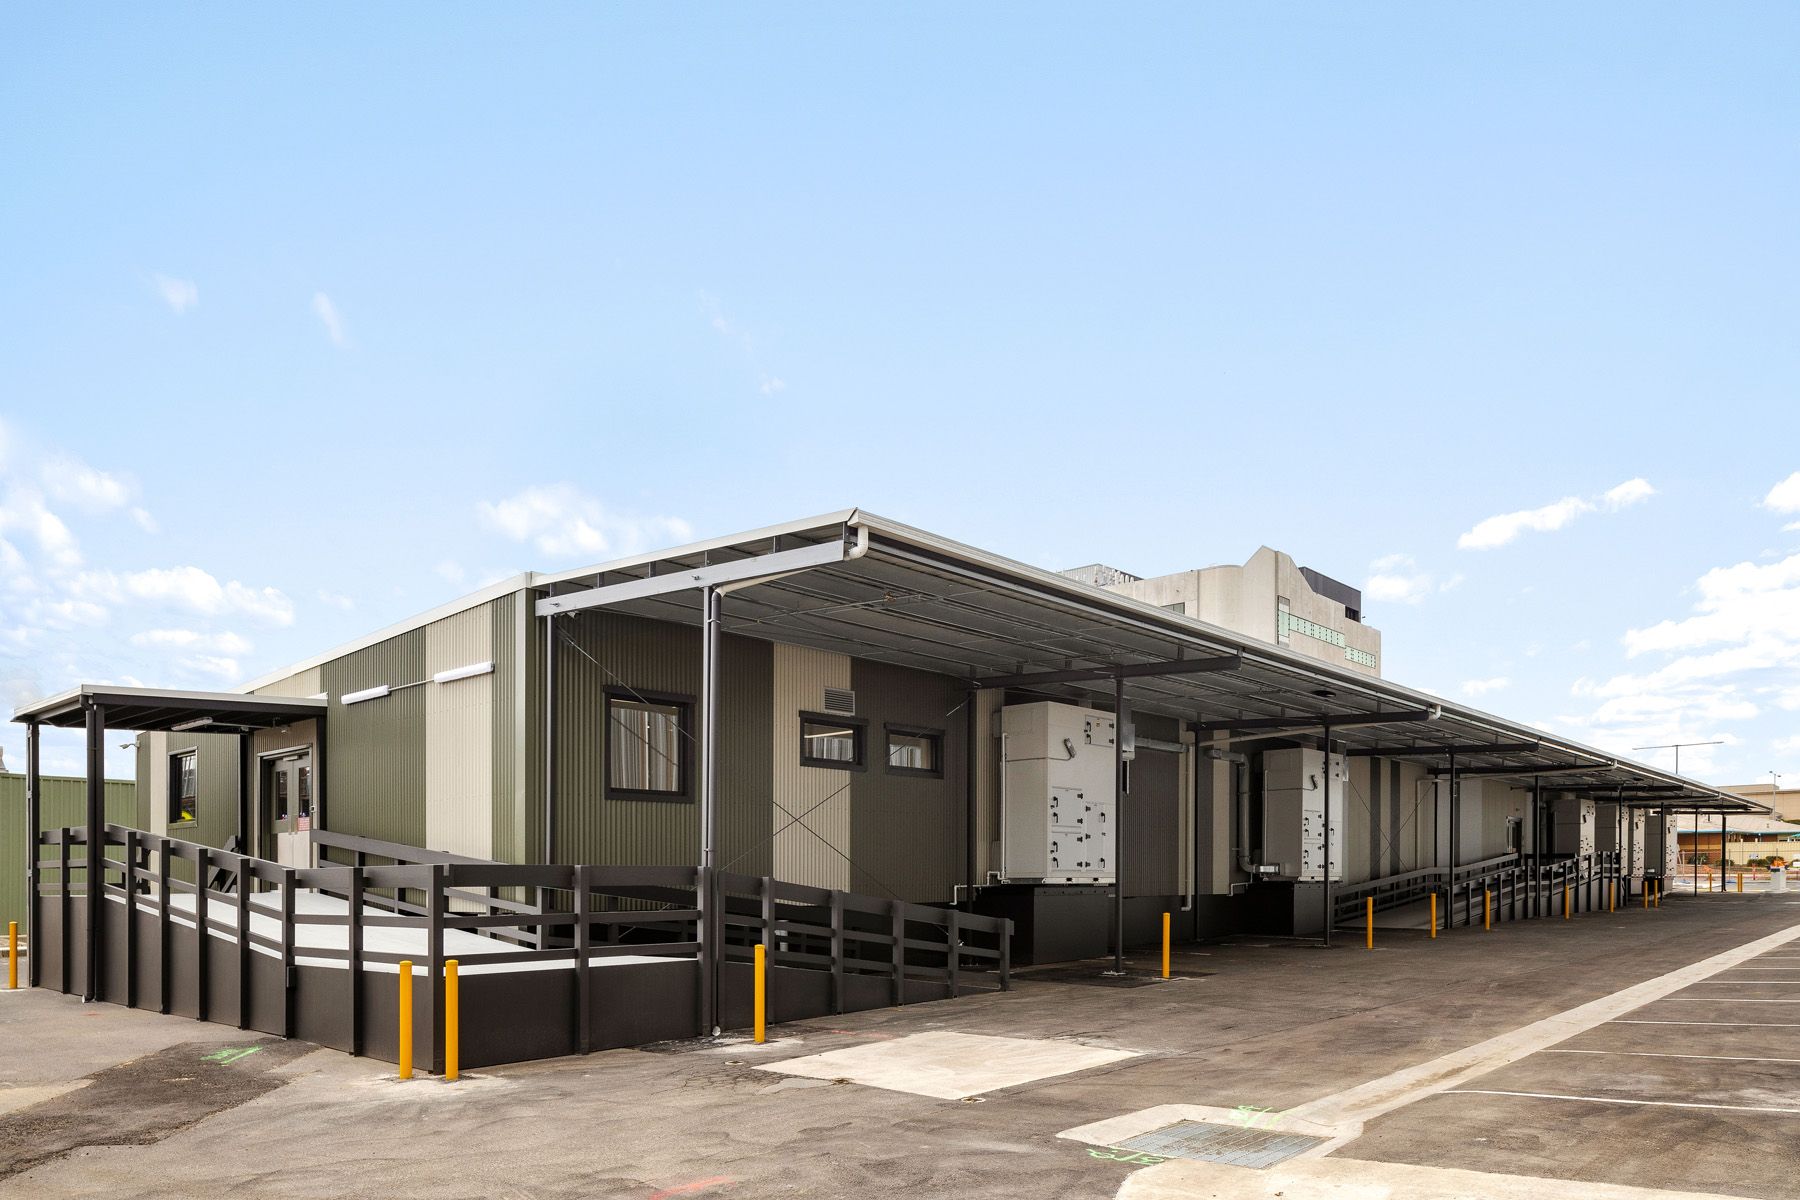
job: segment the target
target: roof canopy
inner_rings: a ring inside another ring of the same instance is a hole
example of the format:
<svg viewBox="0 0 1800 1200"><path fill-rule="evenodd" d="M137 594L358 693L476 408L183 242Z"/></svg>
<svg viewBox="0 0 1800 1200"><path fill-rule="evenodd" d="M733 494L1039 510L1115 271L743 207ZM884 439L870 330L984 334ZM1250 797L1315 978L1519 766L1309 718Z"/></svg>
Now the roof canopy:
<svg viewBox="0 0 1800 1200"><path fill-rule="evenodd" d="M1048 698L1110 703L1118 680L1131 707L1191 722L1198 733L1236 740L1319 735L1329 722L1331 739L1350 753L1410 760L1440 774L1454 764L1460 775L1542 780L1553 789L1653 810L1767 812L1759 802L1389 682L1363 676L1215 626L857 510L540 578L551 589L536 611L549 617L600 606L657 620L699 625L702 584L724 592L724 632L822 649L966 679L973 688L998 687Z"/></svg>
<svg viewBox="0 0 1800 1200"><path fill-rule="evenodd" d="M234 732L277 727L324 715L326 700L266 697L236 693L201 692L85 684L73 690L14 710L14 721L68 728L83 727L90 708L104 708L104 725L110 729L148 731Z"/></svg>

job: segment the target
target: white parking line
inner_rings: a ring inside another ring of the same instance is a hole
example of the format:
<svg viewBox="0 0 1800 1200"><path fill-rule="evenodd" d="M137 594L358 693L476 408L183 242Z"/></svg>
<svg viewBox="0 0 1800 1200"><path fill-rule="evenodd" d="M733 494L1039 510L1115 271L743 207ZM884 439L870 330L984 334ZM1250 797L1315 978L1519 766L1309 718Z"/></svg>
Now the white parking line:
<svg viewBox="0 0 1800 1200"><path fill-rule="evenodd" d="M1736 1027L1769 1028L1800 1028L1800 1023L1772 1023L1705 1021L1684 1021L1637 1019L1619 1019L1610 1023L1619 1024Z"/></svg>
<svg viewBox="0 0 1800 1200"><path fill-rule="evenodd" d="M1703 1055L1666 1052L1648 1052L1552 1048L1541 1052L1549 1054L1572 1054L1614 1056L1631 1056L1720 1061L1780 1064L1800 1064L1800 1059L1753 1056Z"/></svg>
<svg viewBox="0 0 1800 1200"><path fill-rule="evenodd" d="M1448 1089L1446 1094L1471 1094L1534 1098L1605 1104L1657 1107L1800 1114L1800 1107L1752 1106L1691 1102L1627 1099L1484 1089Z"/></svg>
<svg viewBox="0 0 1800 1200"><path fill-rule="evenodd" d="M1701 1001L1719 1003L1761 1003L1800 1004L1800 999L1743 998L1735 997L1692 997L1672 996L1665 999L1673 1001Z"/></svg>

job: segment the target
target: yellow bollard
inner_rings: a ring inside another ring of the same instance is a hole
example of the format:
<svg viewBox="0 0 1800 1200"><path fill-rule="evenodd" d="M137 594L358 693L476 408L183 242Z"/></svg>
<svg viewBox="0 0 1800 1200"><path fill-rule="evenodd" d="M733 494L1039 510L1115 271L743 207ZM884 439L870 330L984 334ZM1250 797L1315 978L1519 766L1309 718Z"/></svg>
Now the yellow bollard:
<svg viewBox="0 0 1800 1200"><path fill-rule="evenodd" d="M1609 880L1607 887L1608 887L1608 913L1610 914L1615 912L1616 893L1617 883Z"/></svg>
<svg viewBox="0 0 1800 1200"><path fill-rule="evenodd" d="M1372 950L1374 946L1374 898L1371 896L1366 898L1366 948Z"/></svg>
<svg viewBox="0 0 1800 1200"><path fill-rule="evenodd" d="M1643 906L1647 911L1650 906L1652 880L1647 877L1643 880L1642 889Z"/></svg>
<svg viewBox="0 0 1800 1200"><path fill-rule="evenodd" d="M457 960L447 960L445 964L445 1019L446 1029L445 1052L445 1080L453 1082L459 1078L459 964Z"/></svg>
<svg viewBox="0 0 1800 1200"><path fill-rule="evenodd" d="M1571 919L1571 889L1569 885L1565 883L1564 898L1564 919L1567 920Z"/></svg>
<svg viewBox="0 0 1800 1200"><path fill-rule="evenodd" d="M1491 890L1484 889L1484 931L1491 931L1492 925L1492 895Z"/></svg>
<svg viewBox="0 0 1800 1200"><path fill-rule="evenodd" d="M1430 895L1430 937L1434 939L1437 937L1437 897L1434 890Z"/></svg>
<svg viewBox="0 0 1800 1200"><path fill-rule="evenodd" d="M1744 873L1740 870L1737 875L1737 892L1742 895L1744 891Z"/></svg>
<svg viewBox="0 0 1800 1200"><path fill-rule="evenodd" d="M1170 968L1171 958L1171 913L1165 912L1162 916L1162 956L1161 960L1162 978L1169 979L1171 974Z"/></svg>
<svg viewBox="0 0 1800 1200"><path fill-rule="evenodd" d="M10 920L8 930L8 941L9 945L8 960L8 990L16 990L18 986L18 923Z"/></svg>
<svg viewBox="0 0 1800 1200"><path fill-rule="evenodd" d="M766 1039L766 947L759 942L754 948L754 1040L756 1044L764 1044Z"/></svg>
<svg viewBox="0 0 1800 1200"><path fill-rule="evenodd" d="M404 959L399 965L399 1079L409 1079L413 1077L413 962Z"/></svg>
<svg viewBox="0 0 1800 1200"><path fill-rule="evenodd" d="M1659 877L1655 882L1654 899L1653 903L1655 907L1660 908L1662 890L1661 885L1661 879Z"/></svg>

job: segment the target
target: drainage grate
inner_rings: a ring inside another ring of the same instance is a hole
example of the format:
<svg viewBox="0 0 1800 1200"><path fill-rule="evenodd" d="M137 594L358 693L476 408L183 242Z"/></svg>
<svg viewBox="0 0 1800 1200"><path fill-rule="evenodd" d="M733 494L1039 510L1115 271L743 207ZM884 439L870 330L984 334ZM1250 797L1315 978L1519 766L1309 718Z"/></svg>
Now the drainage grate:
<svg viewBox="0 0 1800 1200"><path fill-rule="evenodd" d="M1283 1162L1328 1140L1321 1137L1190 1121L1181 1121L1164 1128L1120 1141L1118 1147L1160 1156L1214 1162L1257 1168L1266 1168Z"/></svg>

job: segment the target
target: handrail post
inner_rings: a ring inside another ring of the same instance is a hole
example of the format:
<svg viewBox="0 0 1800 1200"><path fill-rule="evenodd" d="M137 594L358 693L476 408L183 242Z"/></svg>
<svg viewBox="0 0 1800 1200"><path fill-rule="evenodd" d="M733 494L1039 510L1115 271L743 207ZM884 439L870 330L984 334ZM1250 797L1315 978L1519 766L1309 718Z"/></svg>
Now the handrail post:
<svg viewBox="0 0 1800 1200"><path fill-rule="evenodd" d="M253 961L250 940L251 921L250 904L249 857L244 856L239 859L237 871L236 920L238 995L238 1029L250 1029L251 1013ZM356 919L352 909L352 922Z"/></svg>
<svg viewBox="0 0 1800 1200"><path fill-rule="evenodd" d="M432 1067L434 1072L442 1072L445 1052L444 1037L444 932L446 867L442 863L429 866L429 894L427 898L428 964L431 991L431 1021Z"/></svg>
<svg viewBox="0 0 1800 1200"><path fill-rule="evenodd" d="M360 1056L364 1049L363 960L363 910L364 870L358 854L358 864L349 868L348 924L348 970L350 986L351 1055Z"/></svg>
<svg viewBox="0 0 1800 1200"><path fill-rule="evenodd" d="M905 934L906 922L903 902L895 900L890 902L892 934L892 993L894 1006L903 1006L905 1002Z"/></svg>
<svg viewBox="0 0 1800 1200"><path fill-rule="evenodd" d="M283 869L281 903L282 942L283 1036L292 1039L295 1029L295 945L297 934L295 919L295 871L292 867Z"/></svg>
<svg viewBox="0 0 1800 1200"><path fill-rule="evenodd" d="M576 923L574 940L577 959L577 1051L585 1055L592 1051L592 930L590 907L591 867L585 863L574 866L574 884L573 909ZM540 943L546 931L540 926Z"/></svg>
<svg viewBox="0 0 1800 1200"><path fill-rule="evenodd" d="M206 875L210 859L209 848L198 845L195 852L195 916L197 995L197 1020L209 1020L210 960L209 910L210 906L206 883Z"/></svg>
<svg viewBox="0 0 1800 1200"><path fill-rule="evenodd" d="M833 1015L841 1015L844 1009L845 943L845 916L842 892L833 890L831 894L830 911L831 1002Z"/></svg>

